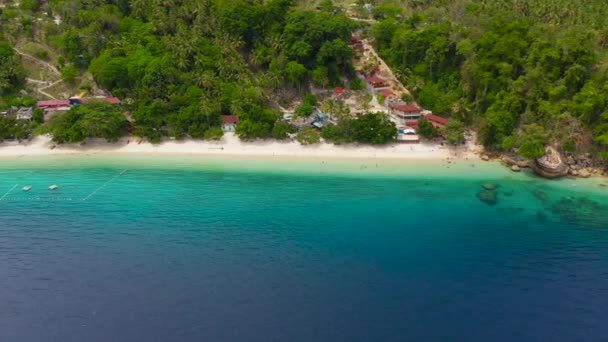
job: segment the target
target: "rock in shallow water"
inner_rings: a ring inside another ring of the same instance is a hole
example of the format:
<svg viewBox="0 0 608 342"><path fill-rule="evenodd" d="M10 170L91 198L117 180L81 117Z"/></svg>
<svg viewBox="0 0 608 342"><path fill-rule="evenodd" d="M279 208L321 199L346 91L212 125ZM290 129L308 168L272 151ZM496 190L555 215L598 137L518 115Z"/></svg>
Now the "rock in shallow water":
<svg viewBox="0 0 608 342"><path fill-rule="evenodd" d="M515 172L520 172L521 170L521 168L517 165L512 165L511 168L512 171Z"/></svg>
<svg viewBox="0 0 608 342"><path fill-rule="evenodd" d="M480 190L477 194L478 199L484 203L488 204L489 205L494 205L498 203L498 197L496 192L492 190L486 190L488 189L484 190Z"/></svg>
<svg viewBox="0 0 608 342"><path fill-rule="evenodd" d="M489 183L484 183L480 186L484 189L487 190L494 190L498 188L498 186L497 184L488 182Z"/></svg>

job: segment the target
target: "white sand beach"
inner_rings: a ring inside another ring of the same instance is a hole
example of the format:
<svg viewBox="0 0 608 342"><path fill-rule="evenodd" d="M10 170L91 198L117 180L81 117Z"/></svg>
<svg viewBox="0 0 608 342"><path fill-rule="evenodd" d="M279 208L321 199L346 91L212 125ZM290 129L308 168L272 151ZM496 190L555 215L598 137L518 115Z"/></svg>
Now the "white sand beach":
<svg viewBox="0 0 608 342"><path fill-rule="evenodd" d="M78 154L187 154L243 156L326 158L350 158L365 159L369 158L434 160L451 158L462 159L477 159L480 147L471 143L465 146L457 147L449 147L434 143L406 144L393 144L385 146L350 145L336 145L324 143L308 146L304 146L296 141L282 142L272 140L249 142L242 142L232 133L228 133L219 141L184 140L180 141L169 140L156 145L146 142L139 143L137 138L131 137L125 137L114 143L108 143L101 139L89 140L83 145L79 144L55 144L48 136L39 136L28 142L5 142L0 145L0 157L39 156Z"/></svg>

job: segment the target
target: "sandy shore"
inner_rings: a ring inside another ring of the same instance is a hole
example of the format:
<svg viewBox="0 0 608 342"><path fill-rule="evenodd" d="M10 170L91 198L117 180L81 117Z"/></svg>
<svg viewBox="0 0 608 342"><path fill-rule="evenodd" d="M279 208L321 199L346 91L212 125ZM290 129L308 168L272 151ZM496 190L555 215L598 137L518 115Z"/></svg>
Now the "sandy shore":
<svg viewBox="0 0 608 342"><path fill-rule="evenodd" d="M0 144L0 157L42 156L77 154L188 154L239 156L296 157L352 158L363 159L369 158L435 160L451 158L460 159L477 159L478 146L472 144L457 148L451 148L432 143L408 144L394 144L380 147L360 145L349 145L339 146L323 143L305 147L297 142L281 142L272 140L251 142L242 142L232 133L227 133L221 140L216 142L195 140L171 141L166 141L160 144L153 144L145 142L140 143L134 138L123 138L116 143L108 143L103 140L88 140L85 145L66 144L58 145L54 143L46 136L37 137L31 141L22 143L12 142L7 142Z"/></svg>

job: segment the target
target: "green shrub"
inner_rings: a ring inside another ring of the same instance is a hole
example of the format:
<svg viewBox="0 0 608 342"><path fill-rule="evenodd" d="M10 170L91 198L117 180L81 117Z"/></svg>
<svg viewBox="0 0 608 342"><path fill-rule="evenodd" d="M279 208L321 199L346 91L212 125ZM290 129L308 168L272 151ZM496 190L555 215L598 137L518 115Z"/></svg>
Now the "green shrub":
<svg viewBox="0 0 608 342"><path fill-rule="evenodd" d="M303 145L308 145L315 144L320 142L320 136L319 132L315 129L311 127L305 127L301 129L300 129L297 134L295 139Z"/></svg>

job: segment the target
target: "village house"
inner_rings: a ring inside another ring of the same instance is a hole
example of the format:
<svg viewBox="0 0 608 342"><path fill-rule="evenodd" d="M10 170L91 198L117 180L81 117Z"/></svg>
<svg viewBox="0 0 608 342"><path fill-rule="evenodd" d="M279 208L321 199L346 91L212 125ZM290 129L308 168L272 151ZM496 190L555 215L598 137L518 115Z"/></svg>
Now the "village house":
<svg viewBox="0 0 608 342"><path fill-rule="evenodd" d="M61 113L66 112L70 109L70 100L42 100L37 102L37 107L43 109L44 117L45 122L49 120L51 116L57 113Z"/></svg>
<svg viewBox="0 0 608 342"><path fill-rule="evenodd" d="M382 88L387 87L386 81L383 79L379 77L375 76L370 76L365 78L366 82L374 88Z"/></svg>
<svg viewBox="0 0 608 342"><path fill-rule="evenodd" d="M221 115L222 129L225 132L234 132L237 124L238 122L238 116L234 115Z"/></svg>
<svg viewBox="0 0 608 342"><path fill-rule="evenodd" d="M397 125L406 125L408 121L417 120L421 117L423 109L417 106L408 104L400 103L394 104L389 104L389 113L395 120Z"/></svg>
<svg viewBox="0 0 608 342"><path fill-rule="evenodd" d="M32 107L20 107L16 112L16 119L28 120L32 120L33 115L33 111Z"/></svg>
<svg viewBox="0 0 608 342"><path fill-rule="evenodd" d="M431 123L435 128L442 128L446 126L448 120L445 118L432 114L427 114L425 115L424 116L424 120L425 119Z"/></svg>
<svg viewBox="0 0 608 342"><path fill-rule="evenodd" d="M70 106L70 101L68 100L40 100L42 101L37 101L37 102L36 106L42 109L46 114L46 112L61 111L65 111L69 110Z"/></svg>
<svg viewBox="0 0 608 342"><path fill-rule="evenodd" d="M383 89L376 92L380 95L388 102L392 102L396 100L397 100L397 95L390 89Z"/></svg>

